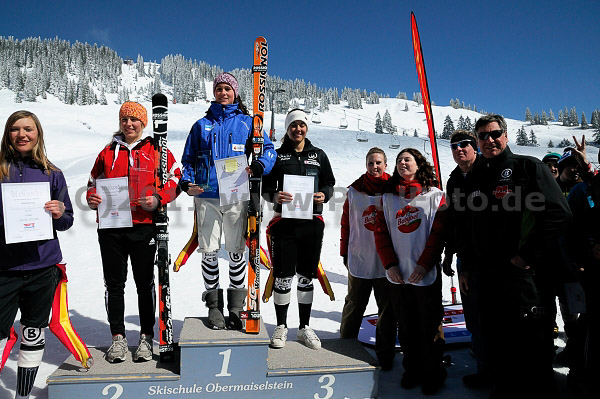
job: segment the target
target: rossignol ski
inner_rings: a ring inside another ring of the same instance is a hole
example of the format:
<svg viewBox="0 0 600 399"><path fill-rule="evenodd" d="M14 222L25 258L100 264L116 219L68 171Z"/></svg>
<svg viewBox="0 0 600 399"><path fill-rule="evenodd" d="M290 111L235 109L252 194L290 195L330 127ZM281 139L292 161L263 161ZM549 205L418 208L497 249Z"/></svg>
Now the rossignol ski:
<svg viewBox="0 0 600 399"><path fill-rule="evenodd" d="M248 284L247 311L241 314L242 318L246 319L246 333L258 334L260 330L260 260L260 227L262 219L261 198L261 177L250 177L250 199L248 209L248 245L249 249L248 268ZM252 141L253 151L251 157L252 161L257 160L263 153L263 123L265 107L268 46L265 37L258 37L254 43L254 59L252 71L253 75L253 106Z"/></svg>
<svg viewBox="0 0 600 399"><path fill-rule="evenodd" d="M166 206L159 206L155 218L157 251L156 262L158 271L159 313L159 349L161 362L172 362L174 358L174 348L170 288L169 272L170 256L168 249L168 219ZM152 112L156 167L156 185L157 189L163 188L168 179L167 131L168 109L167 97L163 94L157 93L152 98Z"/></svg>

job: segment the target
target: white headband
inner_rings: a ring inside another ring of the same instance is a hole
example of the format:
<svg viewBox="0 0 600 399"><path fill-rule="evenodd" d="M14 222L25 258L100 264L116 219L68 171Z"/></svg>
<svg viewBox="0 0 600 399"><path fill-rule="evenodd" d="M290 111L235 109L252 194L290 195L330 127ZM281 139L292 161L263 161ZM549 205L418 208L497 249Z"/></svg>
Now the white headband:
<svg viewBox="0 0 600 399"><path fill-rule="evenodd" d="M306 113L304 111L297 109L298 110L294 110L287 114L285 121L285 130L287 133L289 127L292 122L297 121L301 121L305 123L308 127L308 117Z"/></svg>

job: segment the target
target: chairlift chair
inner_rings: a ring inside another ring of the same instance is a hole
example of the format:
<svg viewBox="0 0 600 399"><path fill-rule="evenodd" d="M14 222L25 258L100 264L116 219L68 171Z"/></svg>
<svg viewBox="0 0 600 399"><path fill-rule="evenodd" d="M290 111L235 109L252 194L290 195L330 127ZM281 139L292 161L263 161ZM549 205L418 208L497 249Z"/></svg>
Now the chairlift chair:
<svg viewBox="0 0 600 399"><path fill-rule="evenodd" d="M429 156L431 155L431 150L430 141L431 140L428 139L424 140L424 155L425 153L428 157Z"/></svg>
<svg viewBox="0 0 600 399"><path fill-rule="evenodd" d="M339 129L346 129L348 127L348 123L346 118L346 114L344 110L344 117L340 119L340 122Z"/></svg>
<svg viewBox="0 0 600 399"><path fill-rule="evenodd" d="M321 122L319 115L315 112L313 112L312 115L311 122L314 124L320 124Z"/></svg>
<svg viewBox="0 0 600 399"><path fill-rule="evenodd" d="M366 132L364 131L360 131L357 133L356 140L359 142L368 142L368 137L367 139Z"/></svg>
<svg viewBox="0 0 600 399"><path fill-rule="evenodd" d="M400 141L398 135L394 134L392 134L391 138L391 142L389 146L390 149L396 149L400 148Z"/></svg>

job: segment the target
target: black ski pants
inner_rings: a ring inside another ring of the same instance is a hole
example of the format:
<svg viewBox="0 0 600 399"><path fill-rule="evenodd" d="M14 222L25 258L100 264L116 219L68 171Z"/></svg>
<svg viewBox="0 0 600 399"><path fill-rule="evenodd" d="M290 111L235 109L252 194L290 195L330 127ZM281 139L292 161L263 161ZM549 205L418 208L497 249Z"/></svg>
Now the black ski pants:
<svg viewBox="0 0 600 399"><path fill-rule="evenodd" d="M131 267L137 291L140 326L140 333L153 336L155 320L156 299L154 277L154 265L156 248L155 239L155 229L153 224L137 224L129 228L103 229L98 231L98 236L103 267L104 280L106 291L105 298L109 324L112 335L119 334L125 335L124 315L125 309L124 292L127 278L128 260L131 259Z"/></svg>
<svg viewBox="0 0 600 399"><path fill-rule="evenodd" d="M43 328L48 327L48 321L56 287L59 280L59 270L55 265L34 270L0 271L0 340L8 337L18 311L21 311L20 324L28 327Z"/></svg>
<svg viewBox="0 0 600 399"><path fill-rule="evenodd" d="M428 286L417 286L410 284L394 284L390 291L389 295L398 325L398 337L403 354L403 366L406 373L419 377L424 380L440 378L443 372L443 354L444 340L439 339L439 328L443 318L441 274L438 268L438 275L434 283Z"/></svg>
<svg viewBox="0 0 600 399"><path fill-rule="evenodd" d="M536 279L533 269L526 270L518 268L509 262L486 263L481 262L476 274L477 295L477 309L479 313L486 357L484 362L492 380L494 397L519 398L558 398L558 391L552 364L554 353L553 337L554 309L553 304L545 300L546 287Z"/></svg>

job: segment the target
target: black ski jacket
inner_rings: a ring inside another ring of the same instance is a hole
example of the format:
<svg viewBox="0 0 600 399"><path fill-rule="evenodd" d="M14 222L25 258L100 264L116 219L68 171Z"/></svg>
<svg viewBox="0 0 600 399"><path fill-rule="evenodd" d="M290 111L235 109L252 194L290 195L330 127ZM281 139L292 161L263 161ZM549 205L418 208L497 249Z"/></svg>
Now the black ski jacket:
<svg viewBox="0 0 600 399"><path fill-rule="evenodd" d="M333 195L333 187L335 184L335 180L328 157L323 150L312 145L309 139L305 139L305 143L302 152L296 152L290 141L285 140L281 147L276 150L277 154L277 158L274 166L269 175L263 177L263 197L270 202L274 202L274 194L282 190L283 186L283 176L286 174L291 175L310 176L314 176L314 192L322 192L325 196L324 202L328 202ZM314 204L313 211L314 214L322 214L323 204ZM281 204L276 204L275 212L281 212Z"/></svg>
<svg viewBox="0 0 600 399"><path fill-rule="evenodd" d="M448 221L449 227L447 232L446 253L451 253L460 255L468 246L463 233L468 227L467 218L465 217L467 209L467 194L473 193L473 175L472 171L480 160L481 156L477 155L471 170L464 176L462 170L458 166L452 171L446 184L446 188L448 208Z"/></svg>
<svg viewBox="0 0 600 399"><path fill-rule="evenodd" d="M476 263L478 267L493 264L505 264L518 255L532 266L540 265L550 252L557 250L559 234L563 233L572 215L565 198L547 167L539 160L533 157L513 154L508 147L502 153L491 159L482 157L472 170L472 183L467 201L467 225L464 235L469 248L461 254L465 271L471 269Z"/></svg>

